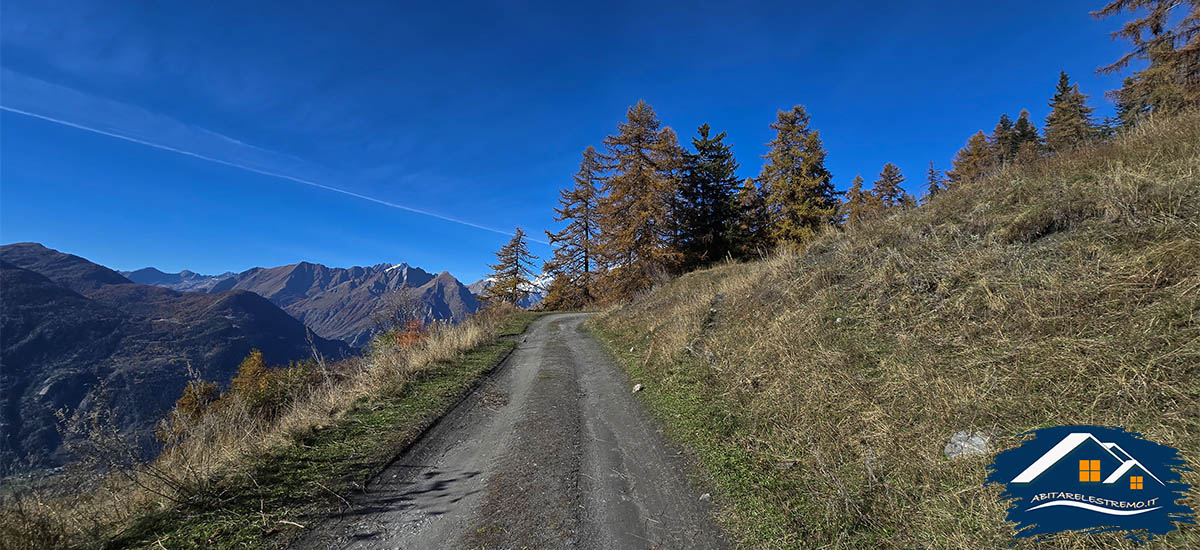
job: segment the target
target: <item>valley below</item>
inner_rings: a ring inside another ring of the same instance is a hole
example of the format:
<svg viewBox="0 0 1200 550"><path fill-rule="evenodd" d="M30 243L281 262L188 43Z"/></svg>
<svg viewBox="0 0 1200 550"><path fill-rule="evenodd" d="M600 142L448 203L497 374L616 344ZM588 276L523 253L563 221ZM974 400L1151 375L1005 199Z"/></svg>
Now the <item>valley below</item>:
<svg viewBox="0 0 1200 550"><path fill-rule="evenodd" d="M72 439L100 424L114 427L148 458L160 448L154 431L191 380L205 380L227 389L242 359L257 348L270 366L314 360L338 361L362 352L374 334L409 318L427 324L461 322L480 308L476 297L449 273L432 274L406 264L337 268L307 263L207 276L188 271L169 274L151 268L120 273L87 260L33 243L18 243L0 247L4 294L0 410L0 476L46 474L72 462Z"/></svg>

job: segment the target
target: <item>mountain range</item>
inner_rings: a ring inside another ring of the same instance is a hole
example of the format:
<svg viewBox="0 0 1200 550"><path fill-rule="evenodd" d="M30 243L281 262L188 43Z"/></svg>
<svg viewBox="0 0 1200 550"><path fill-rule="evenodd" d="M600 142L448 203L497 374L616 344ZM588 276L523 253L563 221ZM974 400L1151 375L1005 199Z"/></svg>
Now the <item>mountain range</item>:
<svg viewBox="0 0 1200 550"><path fill-rule="evenodd" d="M207 276L191 272L165 273L153 268L146 268L124 274L135 282L194 292L218 293L233 290L250 291L269 300L303 323L321 337L343 341L354 347L364 347L374 331L400 308L427 322L444 320L457 323L478 310L479 305L473 293L445 270L436 275L403 263L393 265L383 264L367 267L335 268L307 262L300 263L270 268L255 268L238 273Z"/></svg>
<svg viewBox="0 0 1200 550"><path fill-rule="evenodd" d="M165 273L153 267L148 267L134 271L118 271L121 275L136 283L165 287L181 291L200 291L207 292L216 284L235 275L232 271L217 275L203 275L188 270L184 270L178 273Z"/></svg>
<svg viewBox="0 0 1200 550"><path fill-rule="evenodd" d="M486 278L466 287L446 271L434 274L404 263L344 268L335 268L309 262L209 275L186 270L170 274L152 267L120 272L32 242L0 246L0 285L4 294L0 337L0 475L61 465L69 459L55 411L86 414L102 409L111 410L120 430L150 443L155 423L168 411L192 375L227 385L242 358L252 349L261 349L270 365L311 357L314 350L329 357L343 357L368 344L373 333L401 315L431 321L461 322L481 307L477 296L491 283ZM536 291L520 305L528 308L542 298Z"/></svg>
<svg viewBox="0 0 1200 550"><path fill-rule="evenodd" d="M271 365L311 357L314 351L335 359L351 353L348 344L312 334L301 322L258 294L240 289L200 293L139 284L103 266L31 242L0 246L0 285L3 295L0 324L0 475L63 464L69 458L59 429L55 411L87 414L105 409L120 430L137 438L150 450L154 425L169 410L192 374L227 385L242 358L252 349L260 349Z"/></svg>
<svg viewBox="0 0 1200 550"><path fill-rule="evenodd" d="M553 279L551 275L543 273L535 278L525 289L529 293L526 297L518 302L518 306L524 308L529 308L535 305L545 297L546 291ZM482 297L483 293L493 284L494 279L488 277L467 285L467 289L470 293L478 298Z"/></svg>

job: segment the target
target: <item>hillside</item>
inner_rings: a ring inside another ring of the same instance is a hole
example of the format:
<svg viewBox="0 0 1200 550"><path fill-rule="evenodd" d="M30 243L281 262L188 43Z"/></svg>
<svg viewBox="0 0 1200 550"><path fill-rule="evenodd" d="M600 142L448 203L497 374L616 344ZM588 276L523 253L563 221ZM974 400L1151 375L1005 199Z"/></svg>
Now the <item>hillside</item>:
<svg viewBox="0 0 1200 550"><path fill-rule="evenodd" d="M1200 163L1200 113L1151 122L1110 143L1037 161L943 193L929 204L855 229L828 232L800 251L783 251L763 261L728 264L682 276L604 314L593 323L644 390L640 394L673 436L687 447L714 491L720 522L748 548L866 547L1004 548L1013 539L996 486L984 488L985 469L995 451L1016 446L1022 433L1041 426L1072 424L1118 425L1179 449L1190 464L1200 463ZM980 432L991 440L988 454L949 460L942 450L958 431ZM1129 547L1120 534L1058 537L1060 548ZM1197 547L1197 531L1185 527L1154 547ZM1193 485L1187 504L1200 508L1200 474L1188 472L1183 480Z"/></svg>
<svg viewBox="0 0 1200 550"><path fill-rule="evenodd" d="M145 268L127 274L135 281L181 290L216 293L231 290L245 290L263 296L299 320L323 338L345 341L355 347L364 347L390 309L411 308L425 321L445 320L460 322L479 309L474 295L448 272L433 274L403 263L394 265L383 264L367 267L335 268L307 262L271 268L255 268L236 274L230 273L214 276L199 275L192 272L164 273L153 268Z"/></svg>
<svg viewBox="0 0 1200 550"><path fill-rule="evenodd" d="M0 449L0 475L60 465L69 459L57 428L56 410L84 414L111 407L116 426L149 444L154 424L171 407L189 378L189 366L206 380L229 381L242 357L257 347L272 364L311 357L314 346L328 356L339 357L349 353L345 344L310 336L303 325L266 300L250 292L236 291L215 294L183 293L159 287L136 284L105 267L31 242L0 247L0 282L5 303L0 319L2 427L3 445Z"/></svg>

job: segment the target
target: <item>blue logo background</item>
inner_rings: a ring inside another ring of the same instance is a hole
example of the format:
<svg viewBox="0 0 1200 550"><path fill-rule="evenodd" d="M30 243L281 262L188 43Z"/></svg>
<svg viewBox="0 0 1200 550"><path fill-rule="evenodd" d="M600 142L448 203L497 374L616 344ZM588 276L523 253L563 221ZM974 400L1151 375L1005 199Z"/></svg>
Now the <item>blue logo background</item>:
<svg viewBox="0 0 1200 550"><path fill-rule="evenodd" d="M1129 529L1129 537L1141 542L1175 529L1177 524L1194 524L1193 512L1188 506L1175 502L1184 497L1190 486L1180 481L1182 471L1189 471L1177 449L1146 440L1139 434L1116 428L1080 425L1046 428L1028 432L1036 436L1018 447L998 454L989 471L987 482L1001 484L1006 488L999 500L1011 500L1006 519L1016 523L1017 537L1040 537L1061 531L1080 531L1090 533Z"/></svg>

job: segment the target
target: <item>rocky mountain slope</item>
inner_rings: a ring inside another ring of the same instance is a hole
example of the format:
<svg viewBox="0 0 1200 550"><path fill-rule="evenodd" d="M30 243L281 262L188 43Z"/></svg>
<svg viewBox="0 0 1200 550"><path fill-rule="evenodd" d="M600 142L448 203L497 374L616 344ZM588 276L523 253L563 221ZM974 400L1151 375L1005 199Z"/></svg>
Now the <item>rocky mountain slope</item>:
<svg viewBox="0 0 1200 550"><path fill-rule="evenodd" d="M244 290L253 292L271 301L323 337L345 341L355 347L364 346L385 317L395 314L397 309L405 309L426 321L440 320L461 321L479 308L475 297L449 273L444 271L436 275L406 264L389 265L384 264L368 267L334 268L306 262L272 268L255 268L218 282L209 291Z"/></svg>
<svg viewBox="0 0 1200 550"><path fill-rule="evenodd" d="M154 423L170 408L188 380L190 367L205 379L228 383L241 359L253 348L260 349L272 365L311 356L313 347L330 357L347 355L347 345L312 335L300 322L257 294L236 290L212 294L184 293L166 288L137 284L103 266L31 242L0 247L0 286L4 295L0 316L0 475L63 464L68 457L58 431L55 411L62 409L71 414L110 409L117 427L149 444Z"/></svg>
<svg viewBox="0 0 1200 550"><path fill-rule="evenodd" d="M475 294L446 271L435 275L408 264L382 264L366 267L336 268L305 262L270 268L254 268L243 272L208 276L185 270L178 273L164 273L152 267L125 273L134 281L178 290L214 293L232 290L246 290L264 297L296 318L322 337L344 341L355 347L365 346L374 332L401 308L426 322L445 320L458 323L479 309Z"/></svg>

